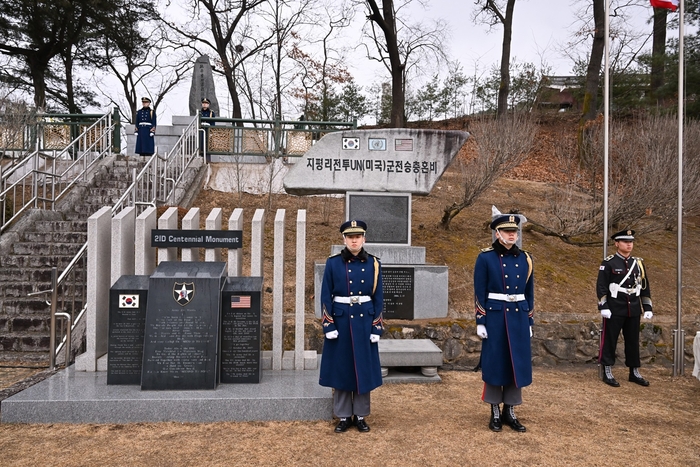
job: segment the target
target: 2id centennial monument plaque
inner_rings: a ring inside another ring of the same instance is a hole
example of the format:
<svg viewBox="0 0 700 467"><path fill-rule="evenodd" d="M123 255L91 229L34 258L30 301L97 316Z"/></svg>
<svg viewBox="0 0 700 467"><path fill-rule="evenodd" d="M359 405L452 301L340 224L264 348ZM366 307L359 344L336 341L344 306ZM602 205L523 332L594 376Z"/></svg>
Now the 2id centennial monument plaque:
<svg viewBox="0 0 700 467"><path fill-rule="evenodd" d="M224 284L226 262L162 262L150 278L149 285L149 297L146 316L141 388L146 390L189 389L215 389L218 381L218 340L220 316L221 292Z"/></svg>

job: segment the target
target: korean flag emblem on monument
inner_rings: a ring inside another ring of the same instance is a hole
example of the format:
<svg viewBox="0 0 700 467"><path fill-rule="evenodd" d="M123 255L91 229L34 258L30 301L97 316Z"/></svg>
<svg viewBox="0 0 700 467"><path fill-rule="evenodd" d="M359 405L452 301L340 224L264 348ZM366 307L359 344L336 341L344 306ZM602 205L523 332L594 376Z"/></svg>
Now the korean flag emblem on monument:
<svg viewBox="0 0 700 467"><path fill-rule="evenodd" d="M139 294L119 294L119 308L139 308Z"/></svg>
<svg viewBox="0 0 700 467"><path fill-rule="evenodd" d="M343 138L342 141L342 148L345 150L359 150L360 148L360 143L359 138Z"/></svg>
<svg viewBox="0 0 700 467"><path fill-rule="evenodd" d="M175 282L173 289L173 296L176 302L182 306L186 305L193 299L195 292L195 287L194 283L183 283Z"/></svg>

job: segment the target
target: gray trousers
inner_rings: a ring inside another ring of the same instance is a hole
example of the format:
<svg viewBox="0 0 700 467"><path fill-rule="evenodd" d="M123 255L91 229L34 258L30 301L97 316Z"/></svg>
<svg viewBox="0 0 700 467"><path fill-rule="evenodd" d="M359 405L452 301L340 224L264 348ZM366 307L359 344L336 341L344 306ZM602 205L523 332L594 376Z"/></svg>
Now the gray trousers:
<svg viewBox="0 0 700 467"><path fill-rule="evenodd" d="M360 394L353 391L349 391L334 389L333 400L333 411L337 418L348 418L354 415L363 417L370 415L370 392Z"/></svg>
<svg viewBox="0 0 700 467"><path fill-rule="evenodd" d="M502 403L513 406L520 405L522 404L522 388L518 388L513 384L506 386L495 386L485 383L484 384L484 388L482 396L482 401L492 404L498 404Z"/></svg>

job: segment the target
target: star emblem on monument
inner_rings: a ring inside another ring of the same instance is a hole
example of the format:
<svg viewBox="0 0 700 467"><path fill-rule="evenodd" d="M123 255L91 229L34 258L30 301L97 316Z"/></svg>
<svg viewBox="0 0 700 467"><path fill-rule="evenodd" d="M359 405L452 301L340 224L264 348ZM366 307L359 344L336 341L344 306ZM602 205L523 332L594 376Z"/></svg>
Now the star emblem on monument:
<svg viewBox="0 0 700 467"><path fill-rule="evenodd" d="M173 296L176 302L182 306L186 305L192 300L194 296L195 288L194 283L183 283L175 282L173 289Z"/></svg>

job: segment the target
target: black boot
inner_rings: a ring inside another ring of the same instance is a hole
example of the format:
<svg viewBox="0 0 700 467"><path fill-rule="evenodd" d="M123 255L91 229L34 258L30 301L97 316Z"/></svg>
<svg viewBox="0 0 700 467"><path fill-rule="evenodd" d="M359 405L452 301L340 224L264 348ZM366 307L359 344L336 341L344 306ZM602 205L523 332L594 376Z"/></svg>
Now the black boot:
<svg viewBox="0 0 700 467"><path fill-rule="evenodd" d="M630 382L633 382L642 386L649 386L649 382L641 376L641 375L638 368L630 368L629 379Z"/></svg>
<svg viewBox="0 0 700 467"><path fill-rule="evenodd" d="M499 432L502 430L502 426L500 408L499 404L491 404L491 416L489 424L489 429L495 432Z"/></svg>
<svg viewBox="0 0 700 467"><path fill-rule="evenodd" d="M504 422L508 425L514 430L518 432L525 432L527 428L520 423L515 415L513 406L504 404L503 417Z"/></svg>
<svg viewBox="0 0 700 467"><path fill-rule="evenodd" d="M604 366L603 382L613 387L618 387L620 386L619 382L617 382L612 373L611 366Z"/></svg>

